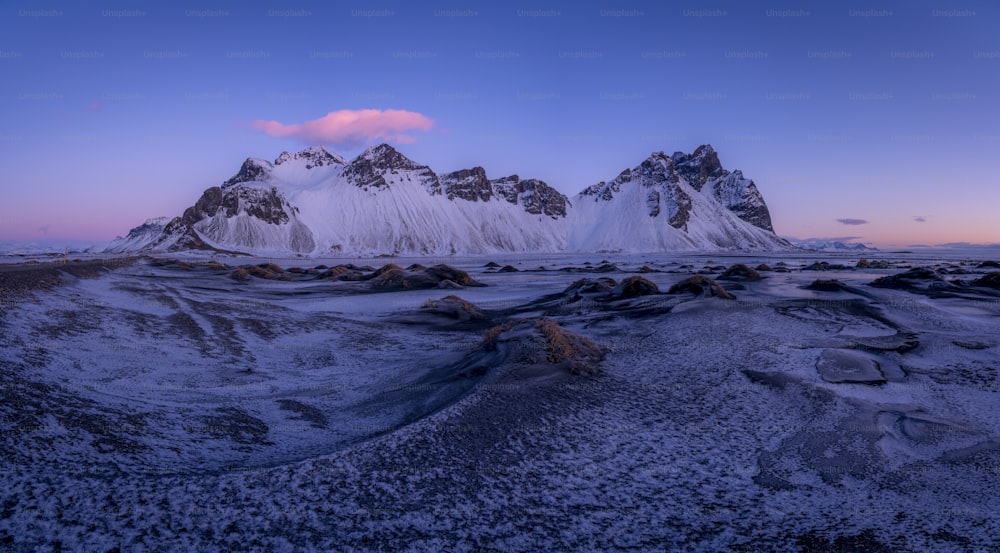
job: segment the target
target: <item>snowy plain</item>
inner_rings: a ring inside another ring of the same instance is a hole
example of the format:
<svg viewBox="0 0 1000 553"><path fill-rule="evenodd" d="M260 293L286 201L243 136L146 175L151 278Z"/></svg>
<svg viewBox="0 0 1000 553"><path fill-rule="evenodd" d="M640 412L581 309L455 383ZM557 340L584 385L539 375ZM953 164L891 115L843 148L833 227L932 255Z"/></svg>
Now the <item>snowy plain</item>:
<svg viewBox="0 0 1000 553"><path fill-rule="evenodd" d="M233 281L229 268L202 264L208 257L182 257L191 267L146 258L93 279L68 279L66 285L1 305L0 551L297 550L558 551L822 551L853 544L854 550L1000 552L1000 374L1000 295L993 289L958 285L993 271L971 257L865 252L885 265L857 269L858 256L805 253L680 255L538 255L425 259L215 259L227 265L273 262L283 266L448 264L466 271L484 287L377 292L364 283L311 279ZM544 317L606 348L601 375L581 376L483 348L483 333L489 326L524 317ZM665 293L671 286L696 273L714 278L736 263L769 265L761 280L719 281L736 299ZM564 294L577 279L645 277L662 293L620 300ZM429 316L420 306L453 293L486 313L480 324L454 323ZM940 268L941 283L927 288L878 288L870 282L914 267ZM837 290L808 289L817 278L842 282ZM489 260L518 270L504 273L484 266Z"/></svg>

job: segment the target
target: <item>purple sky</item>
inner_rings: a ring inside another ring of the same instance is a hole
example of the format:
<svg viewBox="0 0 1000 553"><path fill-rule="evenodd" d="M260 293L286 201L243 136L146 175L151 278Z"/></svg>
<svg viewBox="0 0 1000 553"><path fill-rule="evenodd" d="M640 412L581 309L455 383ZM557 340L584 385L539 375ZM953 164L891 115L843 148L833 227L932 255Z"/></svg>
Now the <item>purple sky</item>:
<svg viewBox="0 0 1000 553"><path fill-rule="evenodd" d="M0 160L5 168L0 197L0 240L108 240L153 216L180 214L206 187L222 183L247 156L270 158L320 142L350 158L375 142L389 141L410 157L441 172L482 164L492 178L514 173L543 179L569 196L639 163L653 151L687 151L711 142L726 167L754 178L769 204L779 235L848 238L885 247L956 242L1000 243L1000 188L993 165L1000 141L1000 3L980 1L958 3L913 1L850 5L807 1L571 2L499 7L493 3L323 2L308 0L298 3L224 2L188 7L166 3L0 2Z"/></svg>

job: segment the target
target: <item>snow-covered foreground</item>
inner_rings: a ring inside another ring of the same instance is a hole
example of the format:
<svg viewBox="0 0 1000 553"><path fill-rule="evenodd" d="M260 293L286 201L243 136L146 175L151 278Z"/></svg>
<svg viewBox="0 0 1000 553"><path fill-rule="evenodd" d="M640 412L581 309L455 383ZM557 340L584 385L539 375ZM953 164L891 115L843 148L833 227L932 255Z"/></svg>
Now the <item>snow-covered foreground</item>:
<svg viewBox="0 0 1000 553"><path fill-rule="evenodd" d="M1000 293L989 287L961 285L996 269L958 260L891 259L882 269L853 269L855 257L825 258L852 268L804 267L819 259L715 257L672 257L524 257L494 260L521 270L503 273L483 267L488 259L449 259L486 287L376 292L369 283L311 279L234 281L229 268L155 263L149 259L4 305L0 322L0 550L223 550L650 551L1000 551L1000 379ZM535 346L513 330L489 347L482 334L493 325L524 317L543 317L606 348L600 376L581 376L521 354ZM665 291L696 272L715 278L733 263L763 264L782 271L762 271L763 280L718 280L736 300ZM592 291L563 293L575 280L642 275L662 293L633 297ZM420 306L453 293L482 309L483 317L454 320ZM953 272L888 287L868 286L875 278L902 273L914 265ZM815 279L837 279L841 284L807 289Z"/></svg>

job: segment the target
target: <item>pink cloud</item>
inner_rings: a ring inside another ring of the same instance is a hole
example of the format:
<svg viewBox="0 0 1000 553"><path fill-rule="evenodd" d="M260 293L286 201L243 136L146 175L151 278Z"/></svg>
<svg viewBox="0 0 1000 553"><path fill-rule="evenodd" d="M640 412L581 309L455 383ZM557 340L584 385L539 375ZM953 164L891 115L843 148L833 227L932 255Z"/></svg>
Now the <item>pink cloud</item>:
<svg viewBox="0 0 1000 553"><path fill-rule="evenodd" d="M309 144L322 144L351 147L364 145L378 141L406 144L412 143L416 140L407 133L411 131L428 131L433 127L434 121L419 113L402 110L392 110L362 109L364 110L342 110L331 112L320 118L296 124L284 124L276 121L256 120L251 123L251 127L270 136L285 138L294 138Z"/></svg>

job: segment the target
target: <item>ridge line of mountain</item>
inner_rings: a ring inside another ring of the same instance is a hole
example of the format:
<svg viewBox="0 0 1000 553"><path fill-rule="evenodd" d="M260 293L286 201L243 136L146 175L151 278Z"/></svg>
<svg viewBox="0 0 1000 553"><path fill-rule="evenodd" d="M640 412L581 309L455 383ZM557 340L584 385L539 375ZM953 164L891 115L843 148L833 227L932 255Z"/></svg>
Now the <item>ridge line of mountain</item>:
<svg viewBox="0 0 1000 553"><path fill-rule="evenodd" d="M623 171L613 179L588 186L572 199L538 179L522 179L516 174L490 180L482 166L439 174L383 143L370 147L350 161L322 146L313 146L295 153L283 152L273 161L247 157L236 174L218 186L209 187L191 207L164 224L162 219L146 221L107 246L105 252L205 250L310 255L447 254L505 252L729 250L790 250L791 244L775 235L769 210L754 181L745 178L740 170L724 170L715 150L706 143L689 154L654 152L637 166Z"/></svg>

